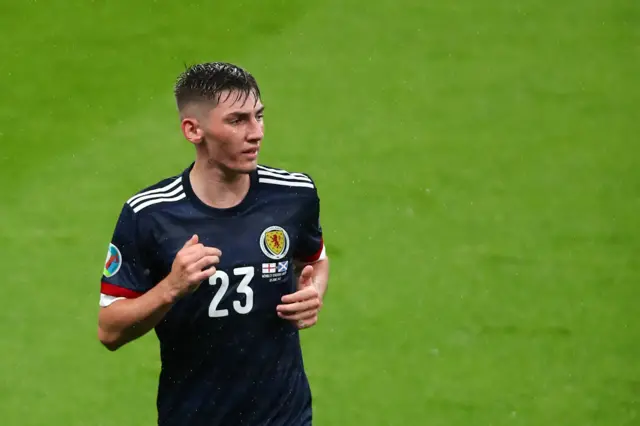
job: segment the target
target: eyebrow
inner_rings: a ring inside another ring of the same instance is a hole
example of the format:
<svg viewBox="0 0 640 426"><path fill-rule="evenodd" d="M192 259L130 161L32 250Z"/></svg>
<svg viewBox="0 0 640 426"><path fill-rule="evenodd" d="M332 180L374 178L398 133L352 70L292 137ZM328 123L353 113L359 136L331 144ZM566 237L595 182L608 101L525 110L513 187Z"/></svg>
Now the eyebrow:
<svg viewBox="0 0 640 426"><path fill-rule="evenodd" d="M248 112L239 111L235 111L228 114L229 117L233 116L240 117L245 117L251 114ZM266 107L262 106L256 111L256 115L263 113L265 108Z"/></svg>

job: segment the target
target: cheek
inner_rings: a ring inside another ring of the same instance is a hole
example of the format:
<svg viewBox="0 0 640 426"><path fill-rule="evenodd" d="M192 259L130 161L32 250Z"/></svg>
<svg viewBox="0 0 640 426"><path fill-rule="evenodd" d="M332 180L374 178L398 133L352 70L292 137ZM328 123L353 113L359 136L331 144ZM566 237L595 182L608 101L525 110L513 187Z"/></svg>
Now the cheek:
<svg viewBox="0 0 640 426"><path fill-rule="evenodd" d="M240 128L236 128L232 126L224 126L224 127L215 131L208 132L208 137L209 151L214 153L232 157L239 155L243 148L243 134Z"/></svg>

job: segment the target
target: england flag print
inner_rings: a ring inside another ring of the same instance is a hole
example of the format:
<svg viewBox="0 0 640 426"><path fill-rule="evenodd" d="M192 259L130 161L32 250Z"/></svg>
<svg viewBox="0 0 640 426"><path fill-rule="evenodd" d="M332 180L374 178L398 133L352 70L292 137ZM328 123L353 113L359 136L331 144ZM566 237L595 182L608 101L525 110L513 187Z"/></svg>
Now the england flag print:
<svg viewBox="0 0 640 426"><path fill-rule="evenodd" d="M265 274L275 273L276 271L276 264L274 263L263 263L262 266L262 273Z"/></svg>

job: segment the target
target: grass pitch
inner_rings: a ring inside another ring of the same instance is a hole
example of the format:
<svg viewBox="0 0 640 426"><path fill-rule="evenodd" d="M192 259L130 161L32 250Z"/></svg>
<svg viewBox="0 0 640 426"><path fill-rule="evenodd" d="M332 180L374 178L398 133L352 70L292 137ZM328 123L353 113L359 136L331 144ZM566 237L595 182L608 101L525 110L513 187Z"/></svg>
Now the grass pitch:
<svg viewBox="0 0 640 426"><path fill-rule="evenodd" d="M0 135L2 308L0 312L0 422L4 425L124 426L154 424L158 350L153 333L113 354L101 348L95 335L99 284L106 248L121 205L134 191L183 169L192 159L192 149L181 137L171 93L173 81L186 62L228 60L249 68L259 79L267 108L263 163L312 174L319 186L328 251L333 261L330 288L319 326L304 332L304 349L314 397L316 425L562 425L640 425L640 325L638 317L640 262L639 82L640 7L631 1L485 1L430 2L410 0L245 1L241 4L202 2L32 2L9 0L0 5Z"/></svg>

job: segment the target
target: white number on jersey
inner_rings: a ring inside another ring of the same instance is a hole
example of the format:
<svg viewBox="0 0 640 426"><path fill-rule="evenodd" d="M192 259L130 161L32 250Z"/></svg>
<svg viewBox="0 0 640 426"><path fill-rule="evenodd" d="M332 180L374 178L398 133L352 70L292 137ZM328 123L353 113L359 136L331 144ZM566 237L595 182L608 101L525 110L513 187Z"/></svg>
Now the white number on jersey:
<svg viewBox="0 0 640 426"><path fill-rule="evenodd" d="M253 309L253 290L249 285L254 276L254 267L240 267L233 270L234 275L243 277L236 290L237 293L242 293L247 297L244 305L238 300L233 300L233 307L236 312L240 314L247 314ZM228 309L218 309L218 305L228 290L229 284L229 274L219 269L214 275L209 278L209 284L214 286L220 284L219 288L214 296L209 308L209 316L214 318L225 317L229 315Z"/></svg>

